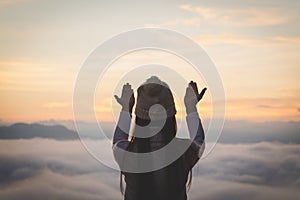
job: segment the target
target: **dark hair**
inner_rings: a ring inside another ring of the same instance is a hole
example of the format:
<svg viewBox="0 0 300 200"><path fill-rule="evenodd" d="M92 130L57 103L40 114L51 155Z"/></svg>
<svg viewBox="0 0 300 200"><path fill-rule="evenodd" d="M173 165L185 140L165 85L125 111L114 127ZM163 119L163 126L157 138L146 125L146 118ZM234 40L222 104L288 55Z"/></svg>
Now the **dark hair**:
<svg viewBox="0 0 300 200"><path fill-rule="evenodd" d="M165 144L167 144L172 141L172 139L176 136L177 130L177 124L175 116L174 116L167 118L165 123L163 127L158 134L161 134L163 140ZM145 138L141 138L135 137L133 136L130 141L128 146L127 147L126 151L132 151L133 142L134 143L135 143L137 147L137 151L140 153L151 152L151 147L150 143L151 137ZM150 122L150 120L147 120L136 117L135 121L135 125L136 124L143 127L143 126L147 126ZM123 196L124 194L123 183L123 179L122 175L124 175L124 174L121 170L120 177L120 190L122 194ZM189 190L191 185L192 179L192 168L189 173L189 177L187 185L187 189ZM135 132L138 130L136 129L133 131Z"/></svg>

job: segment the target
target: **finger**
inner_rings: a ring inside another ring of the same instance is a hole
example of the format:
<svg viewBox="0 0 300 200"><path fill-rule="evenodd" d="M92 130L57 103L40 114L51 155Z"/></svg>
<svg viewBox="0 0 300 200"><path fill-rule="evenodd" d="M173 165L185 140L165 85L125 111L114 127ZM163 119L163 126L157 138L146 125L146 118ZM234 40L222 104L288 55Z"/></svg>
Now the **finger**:
<svg viewBox="0 0 300 200"><path fill-rule="evenodd" d="M188 87L193 87L193 81L190 81L188 85Z"/></svg>
<svg viewBox="0 0 300 200"><path fill-rule="evenodd" d="M130 98L134 98L134 93L133 89L132 89L128 91L128 96L130 96Z"/></svg>
<svg viewBox="0 0 300 200"><path fill-rule="evenodd" d="M200 94L199 93L199 97L198 101L202 99L207 89L208 88L204 88L204 90L203 88Z"/></svg>
<svg viewBox="0 0 300 200"><path fill-rule="evenodd" d="M185 96L184 95L185 99L187 97L189 97L191 87L190 89L190 87L189 85L186 89Z"/></svg>
<svg viewBox="0 0 300 200"><path fill-rule="evenodd" d="M191 81L190 84L191 88L192 87L194 91L197 96L198 97L199 96L198 91L198 90L196 82Z"/></svg>
<svg viewBox="0 0 300 200"><path fill-rule="evenodd" d="M127 83L122 87L127 90L131 90L131 85L128 83Z"/></svg>
<svg viewBox="0 0 300 200"><path fill-rule="evenodd" d="M130 101L133 102L134 105L135 100L134 93L132 93L130 97Z"/></svg>
<svg viewBox="0 0 300 200"><path fill-rule="evenodd" d="M196 95L193 88L190 86L188 86L186 90L186 96L193 97L191 96L196 96Z"/></svg>
<svg viewBox="0 0 300 200"><path fill-rule="evenodd" d="M189 89L189 87L186 87L185 97L188 93Z"/></svg>
<svg viewBox="0 0 300 200"><path fill-rule="evenodd" d="M193 89L190 85L186 88L186 93L188 93L194 90Z"/></svg>
<svg viewBox="0 0 300 200"><path fill-rule="evenodd" d="M132 90L131 95L131 97L134 98L134 94Z"/></svg>
<svg viewBox="0 0 300 200"><path fill-rule="evenodd" d="M114 95L115 98L118 103L121 104L121 99L116 95Z"/></svg>
<svg viewBox="0 0 300 200"><path fill-rule="evenodd" d="M198 96L198 90L197 83L195 82L193 82L193 87L195 91L195 92Z"/></svg>
<svg viewBox="0 0 300 200"><path fill-rule="evenodd" d="M118 101L119 101L120 98L116 95L114 95L114 96L117 102Z"/></svg>

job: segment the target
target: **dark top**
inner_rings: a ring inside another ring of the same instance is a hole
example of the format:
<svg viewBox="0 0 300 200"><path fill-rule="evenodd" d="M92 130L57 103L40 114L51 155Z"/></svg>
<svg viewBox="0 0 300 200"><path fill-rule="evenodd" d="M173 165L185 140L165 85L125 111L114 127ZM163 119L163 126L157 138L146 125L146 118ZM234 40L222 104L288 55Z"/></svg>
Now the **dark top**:
<svg viewBox="0 0 300 200"><path fill-rule="evenodd" d="M183 154L175 161L169 165L161 169L152 172L142 173L132 173L124 172L126 185L125 194L125 200L169 200L187 200L186 189L186 185L188 178L189 172L199 159L199 145L186 139L175 138L175 140L180 147L182 143L192 143ZM126 158L123 153L118 153L118 151L114 151L116 160L121 167L123 162ZM122 140L116 144L119 148L127 150L130 142ZM150 146L155 150L163 146L163 144L158 142L151 142ZM134 152L138 152L138 144L134 141L130 146L130 151ZM138 162L133 164L136 165Z"/></svg>
<svg viewBox="0 0 300 200"><path fill-rule="evenodd" d="M179 158L167 166L152 172L140 173L134 173L124 172L126 185L125 192L125 200L187 200L186 190L186 186L188 179L189 172L198 161L200 156L199 152L203 151L202 146L204 149L204 133L200 119L197 116L196 120L199 120L199 125L193 132L197 132L194 140L186 139L174 138L175 146L175 151L178 150L182 152ZM137 139L132 141L127 141L128 135L117 126L115 131L113 145L114 143L114 155L116 160L119 165L121 170L123 169L124 163L133 166L141 165L141 160L131 160L126 158L126 153L130 152L143 153L146 153L141 150L141 140ZM165 146L167 142L160 140L160 134L158 134L149 141L148 140L149 149L153 152ZM183 147L185 151L181 151ZM167 152L164 156L168 156Z"/></svg>

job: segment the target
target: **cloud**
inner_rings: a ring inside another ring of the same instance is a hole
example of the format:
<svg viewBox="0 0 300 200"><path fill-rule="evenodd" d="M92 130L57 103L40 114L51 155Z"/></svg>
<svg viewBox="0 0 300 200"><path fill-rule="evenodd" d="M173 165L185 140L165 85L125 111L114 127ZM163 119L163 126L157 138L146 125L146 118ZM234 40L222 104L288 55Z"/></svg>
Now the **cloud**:
<svg viewBox="0 0 300 200"><path fill-rule="evenodd" d="M209 45L216 44L234 44L238 45L255 46L261 46L271 44L267 41L269 40L262 40L255 38L247 37L239 35L233 34L220 34L218 35L205 35L195 36L194 39L199 42L206 44L211 44Z"/></svg>
<svg viewBox="0 0 300 200"><path fill-rule="evenodd" d="M196 14L200 17L202 22L209 23L220 24L228 26L242 26L240 27L249 26L269 26L282 24L288 21L289 18L277 9L258 8L254 7L244 8L234 8L236 9L228 8L227 9L214 7L197 6L193 6L188 4L184 4L179 6L180 9Z"/></svg>
<svg viewBox="0 0 300 200"><path fill-rule="evenodd" d="M277 92L276 96L271 98L267 97L247 98L230 98L226 100L227 108L227 117L230 119L246 119L254 121L287 121L291 120L298 121L300 120L297 110L295 108L299 108L299 94L298 96L299 91L296 93Z"/></svg>
<svg viewBox="0 0 300 200"><path fill-rule="evenodd" d="M92 200L99 199L103 199L111 200L120 199L121 195L117 193L116 189L110 187L104 183L101 182L101 180L93 178L92 176L67 176L55 173L48 170L44 170L39 176L30 178L25 181L15 184L14 187L6 187L1 189L0 196L1 199L30 199L32 200L37 199L41 199L46 197L49 199L73 199L78 200L83 199Z"/></svg>
<svg viewBox="0 0 300 200"><path fill-rule="evenodd" d="M300 149L298 144L288 144L264 142L252 144L241 144L231 145L221 144L215 149L214 153L203 165L199 164L200 170L199 177L203 174L206 176L212 176L216 179L250 184L270 186L300 186L299 177L297 176L300 165L300 160L296 158L299 157Z"/></svg>
<svg viewBox="0 0 300 200"><path fill-rule="evenodd" d="M0 167L0 182L1 188L0 195L0 199L40 199L46 196L50 199L117 199L121 197L118 190L118 172L111 170L102 166L86 152L79 141L60 142L46 139L32 139L30 140L10 140L10 143L1 139L0 156L0 162L3 163Z"/></svg>
<svg viewBox="0 0 300 200"><path fill-rule="evenodd" d="M176 26L180 27L185 26L186 28L193 27L201 27L202 30L205 26L207 30L211 29L208 27L213 27L214 31L219 30L222 26L226 28L230 27L235 28L256 27L258 28L268 26L276 26L284 24L291 21L292 17L291 15L281 8L267 7L249 7L245 6L241 7L223 7L203 5L198 5L182 4L177 7L182 11L186 12L191 15L187 17L176 17L170 20L167 20L159 24L155 24L148 23L144 25L147 27L158 27L163 26L172 27ZM239 38L239 40L253 41L256 43L258 42L263 43L263 41L256 40L249 38ZM280 37L274 38L274 40L280 39Z"/></svg>
<svg viewBox="0 0 300 200"><path fill-rule="evenodd" d="M30 160L24 159L20 159L16 160L15 158L11 158L6 156L2 156L0 159L2 163L0 166L0 173L1 171L0 178L0 185L4 185L12 183L16 181L23 180L24 180L37 174L38 174L41 167L41 163L36 162L32 162L31 158Z"/></svg>
<svg viewBox="0 0 300 200"><path fill-rule="evenodd" d="M273 39L278 42L291 44L295 45L299 45L300 43L300 37L291 37L277 36L278 37L274 37Z"/></svg>
<svg viewBox="0 0 300 200"><path fill-rule="evenodd" d="M219 141L223 143L232 143L230 144L239 143L255 143L265 141L275 141L285 143L300 143L300 135L299 137L300 124L299 122L291 121L284 122L280 121L258 122L254 122L238 120L229 120L226 121Z"/></svg>
<svg viewBox="0 0 300 200"><path fill-rule="evenodd" d="M300 153L300 146L287 144L278 143L262 142L263 143L231 145L218 144L213 153L206 159L201 161L194 170L194 179L193 184L200 187L192 187L191 196L195 199L282 199L297 199L300 193L298 189L300 185L299 173L300 161L298 158Z"/></svg>
<svg viewBox="0 0 300 200"><path fill-rule="evenodd" d="M43 107L47 108L52 108L50 109L57 108L64 108L69 107L71 106L70 102L50 102L43 105Z"/></svg>
<svg viewBox="0 0 300 200"><path fill-rule="evenodd" d="M118 189L119 181L119 172L115 171L103 166L91 157L84 149L79 141L59 141L44 139L33 139L29 140L0 140L0 187L0 199L40 199L46 196L51 199L122 199ZM194 177L191 190L188 194L191 200L198 199L295 199L299 196L300 179L298 173L300 170L300 159L299 161L300 148L300 144L288 144L265 142L251 144L218 144L212 153L206 158L198 163L193 170Z"/></svg>
<svg viewBox="0 0 300 200"><path fill-rule="evenodd" d="M252 200L261 200L270 199L279 200L283 199L296 200L298 199L299 195L297 188L287 188L289 187L281 188L271 187L259 185L243 184L227 181L204 179L198 180L193 181L202 186L197 189L192 189L190 193L190 199L219 200L241 199Z"/></svg>
<svg viewBox="0 0 300 200"><path fill-rule="evenodd" d="M279 36L263 38L252 37L235 34L229 34L225 33L227 34L207 35L201 35L193 37L195 40L204 44L210 45L221 44L227 44L242 45L252 47L266 47L282 45L295 45L300 44L300 37L293 37Z"/></svg>

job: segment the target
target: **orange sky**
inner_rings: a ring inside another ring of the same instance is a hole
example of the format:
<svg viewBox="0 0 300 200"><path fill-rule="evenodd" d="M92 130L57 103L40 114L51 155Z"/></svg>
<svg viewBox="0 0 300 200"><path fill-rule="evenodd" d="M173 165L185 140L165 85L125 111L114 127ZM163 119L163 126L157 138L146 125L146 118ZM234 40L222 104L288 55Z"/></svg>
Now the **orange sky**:
<svg viewBox="0 0 300 200"><path fill-rule="evenodd" d="M189 5L174 1L169 1L162 5L163 9L157 8L153 5L138 4L134 7L128 6L125 11L123 5L100 4L88 5L81 3L77 5L68 5L63 2L59 9L51 6L52 2L28 1L13 1L9 3L0 3L0 105L0 122L15 122L19 121L30 122L52 119L61 120L72 120L72 94L77 74L83 62L92 50L104 41L114 35L127 30L150 26L173 29L191 37L203 47L214 62L223 80L227 100L226 105L226 119L261 121L278 121L300 120L300 91L299 76L300 50L299 13L299 9L294 8L293 2L288 1L278 5L249 5L243 2L229 8L224 3L214 4L193 2ZM157 62L166 64L178 72L184 64L176 58L159 52L143 52L125 57L115 64L116 70L118 65L135 64L142 60L153 59ZM112 99L102 99L98 97L95 107L98 119L106 121L112 120ZM207 94L199 108L203 116L209 118L211 111L210 98ZM196 79L201 83L201 78L193 76L193 72L188 70L183 76L187 79ZM132 13L139 13L140 19L136 18ZM114 13L118 13L123 18L117 17ZM114 80L116 85L119 80ZM122 74L122 70L116 71Z"/></svg>

